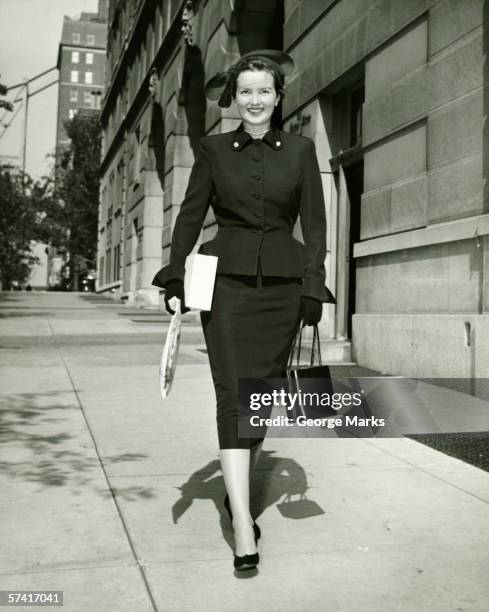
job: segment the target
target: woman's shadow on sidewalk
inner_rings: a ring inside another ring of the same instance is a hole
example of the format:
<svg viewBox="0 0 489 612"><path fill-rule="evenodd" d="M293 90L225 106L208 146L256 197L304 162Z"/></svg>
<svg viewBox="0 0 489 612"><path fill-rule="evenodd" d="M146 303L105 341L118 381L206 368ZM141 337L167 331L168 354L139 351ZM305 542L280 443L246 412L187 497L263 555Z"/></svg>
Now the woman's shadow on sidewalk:
<svg viewBox="0 0 489 612"><path fill-rule="evenodd" d="M267 508L281 500L285 500L277 506L284 517L294 519L300 519L325 513L318 504L312 500L303 499L308 488L306 472L294 459L274 456L275 451L262 451L254 476L253 489L251 507L252 516L257 519ZM224 482L220 470L220 461L216 459L194 472L186 482L179 487L182 496L172 506L173 523L177 524L179 520L192 505L194 500L199 499L211 500L214 504L218 513L223 536L228 545L233 549L233 534L229 517L223 503L225 492ZM297 495L297 500L290 499Z"/></svg>

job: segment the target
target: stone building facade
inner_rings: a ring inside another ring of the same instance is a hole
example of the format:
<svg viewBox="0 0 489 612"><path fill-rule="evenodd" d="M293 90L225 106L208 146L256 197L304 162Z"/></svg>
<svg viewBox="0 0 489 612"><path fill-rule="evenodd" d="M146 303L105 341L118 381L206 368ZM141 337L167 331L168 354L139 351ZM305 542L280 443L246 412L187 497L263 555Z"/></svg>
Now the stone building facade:
<svg viewBox="0 0 489 612"><path fill-rule="evenodd" d="M110 2L107 92L103 107L104 144L99 246L99 291L115 289L128 298L155 304L161 299L150 283L154 272L168 261L172 229L182 199L199 139L205 134L229 131L239 123L236 108L223 109L205 100L202 87L208 78L249 50L266 47L281 48L293 56L298 70L289 83L282 107L283 129L310 136L315 141L322 174L328 224L327 285L337 297L337 305L328 305L320 328L331 360L349 359L381 371L410 376L485 376L489 334L487 265L489 225L487 186L487 77L488 15L483 0L301 0L206 0L190 2L163 0L122 0ZM159 74L158 105L152 105L147 92L151 68ZM209 240L216 229L210 212L200 239Z"/></svg>

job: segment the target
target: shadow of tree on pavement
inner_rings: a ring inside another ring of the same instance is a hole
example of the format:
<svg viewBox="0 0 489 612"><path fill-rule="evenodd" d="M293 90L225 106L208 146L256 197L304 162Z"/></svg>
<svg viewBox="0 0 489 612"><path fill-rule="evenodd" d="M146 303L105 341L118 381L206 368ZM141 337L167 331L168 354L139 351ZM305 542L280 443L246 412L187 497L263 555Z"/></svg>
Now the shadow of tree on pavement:
<svg viewBox="0 0 489 612"><path fill-rule="evenodd" d="M0 394L0 445L3 451L0 466L1 473L15 480L39 484L41 488L50 487L69 487L74 495L82 495L84 488L91 487L103 496L111 495L116 492L118 496L130 500L153 497L154 493L151 487L130 486L109 490L99 485L104 477L101 464L105 467L123 462L144 460L148 455L141 453L125 453L99 458L78 406L71 402L72 391L47 391L39 393Z"/></svg>

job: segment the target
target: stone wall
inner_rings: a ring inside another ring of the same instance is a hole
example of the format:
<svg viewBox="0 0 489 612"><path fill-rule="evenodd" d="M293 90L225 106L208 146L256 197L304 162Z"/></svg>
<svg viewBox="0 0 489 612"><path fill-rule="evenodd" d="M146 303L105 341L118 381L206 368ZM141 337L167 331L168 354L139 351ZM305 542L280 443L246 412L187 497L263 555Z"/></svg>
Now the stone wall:
<svg viewBox="0 0 489 612"><path fill-rule="evenodd" d="M300 72L288 88L284 110L291 117L315 98L325 105L338 93L349 79L363 79L365 90L362 118L362 145L365 181L360 210L360 241L355 245L356 273L356 302L353 320L353 355L361 365L391 373L412 376L484 376L489 368L483 343L489 333L487 265L488 231L487 165L484 154L487 143L487 11L482 0L439 0L341 0L337 2L286 2L285 47L296 60ZM341 243L343 227L337 223L337 243ZM336 193L341 206L341 180ZM339 285L342 269L336 269Z"/></svg>

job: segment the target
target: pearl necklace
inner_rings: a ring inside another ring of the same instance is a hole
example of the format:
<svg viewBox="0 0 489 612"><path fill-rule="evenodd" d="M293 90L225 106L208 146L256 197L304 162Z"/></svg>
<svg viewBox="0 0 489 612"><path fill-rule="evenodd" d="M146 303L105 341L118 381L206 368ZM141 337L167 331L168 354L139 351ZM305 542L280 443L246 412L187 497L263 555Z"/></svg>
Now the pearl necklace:
<svg viewBox="0 0 489 612"><path fill-rule="evenodd" d="M247 130L245 130L249 135L253 137L258 136L262 136L266 134L269 130L270 129L266 129L266 130L258 132L251 132Z"/></svg>

